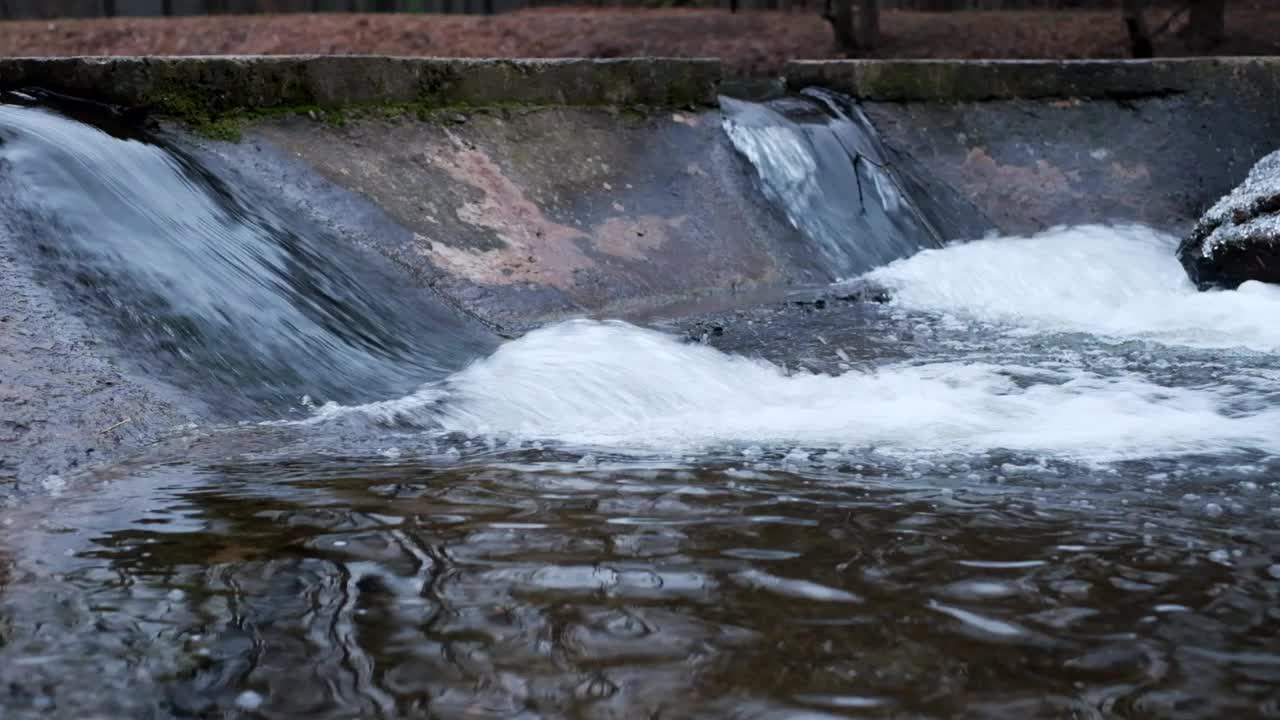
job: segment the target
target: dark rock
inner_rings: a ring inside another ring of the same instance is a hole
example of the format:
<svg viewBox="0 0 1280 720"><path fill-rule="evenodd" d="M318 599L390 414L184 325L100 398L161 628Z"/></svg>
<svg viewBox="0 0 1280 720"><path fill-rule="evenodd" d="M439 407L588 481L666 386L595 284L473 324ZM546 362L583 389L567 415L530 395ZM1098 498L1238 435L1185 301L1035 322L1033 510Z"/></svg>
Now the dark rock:
<svg viewBox="0 0 1280 720"><path fill-rule="evenodd" d="M1178 256L1193 282L1201 289L1218 288L1232 289L1249 280L1280 284L1280 150L1265 157L1255 165L1244 183L1219 201L1204 215L1178 249Z"/></svg>
<svg viewBox="0 0 1280 720"><path fill-rule="evenodd" d="M838 302L847 303L872 303L883 304L891 301L892 297L888 289L864 278L858 278L847 282L816 288L806 288L789 292L786 297L788 302L800 308L822 310L832 303Z"/></svg>
<svg viewBox="0 0 1280 720"><path fill-rule="evenodd" d="M888 289L867 282L859 286L836 295L836 299L846 302L858 303L867 302L882 304L890 302L892 297Z"/></svg>

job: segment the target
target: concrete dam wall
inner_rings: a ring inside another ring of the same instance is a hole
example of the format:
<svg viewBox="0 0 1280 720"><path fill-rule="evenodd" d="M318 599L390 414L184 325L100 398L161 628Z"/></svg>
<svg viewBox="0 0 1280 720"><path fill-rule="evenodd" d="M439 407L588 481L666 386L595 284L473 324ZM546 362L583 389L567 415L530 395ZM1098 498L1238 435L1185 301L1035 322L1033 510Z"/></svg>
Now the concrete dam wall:
<svg viewBox="0 0 1280 720"><path fill-rule="evenodd" d="M419 277L488 321L503 327L579 312L616 312L695 297L832 279L793 217L761 196L759 178L724 133L719 96L778 94L778 84L722 85L715 60L499 61L319 57L298 58L4 60L0 80L6 88L39 87L150 111L168 135L200 156L216 157L239 177L288 194L298 211L400 261ZM788 92L819 86L854 98L898 165L957 194L977 211L944 239L965 239L984 225L1005 232L1030 232L1064 222L1133 221L1180 232L1239 180L1280 134L1280 64L1270 59L1206 59L1139 62L797 62L784 80Z"/></svg>
<svg viewBox="0 0 1280 720"><path fill-rule="evenodd" d="M0 88L6 90L0 155L8 191L4 220L5 410L11 438L0 477L37 477L149 441L187 420L288 416L315 402L395 398L534 326L575 315L649 320L782 298L787 292L850 278L919 250L994 232L1029 233L1064 223L1137 222L1180 234L1280 139L1280 63L1270 59L1127 62L833 62L793 64L785 79L724 83L713 60L487 61L354 57L274 58L81 58L0 60Z"/></svg>

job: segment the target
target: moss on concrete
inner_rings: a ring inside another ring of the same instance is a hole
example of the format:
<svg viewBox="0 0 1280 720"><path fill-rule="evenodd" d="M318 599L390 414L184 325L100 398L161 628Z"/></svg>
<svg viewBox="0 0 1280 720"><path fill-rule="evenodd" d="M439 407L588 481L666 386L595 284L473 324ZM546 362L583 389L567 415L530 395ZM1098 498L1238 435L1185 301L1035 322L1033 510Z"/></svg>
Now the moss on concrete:
<svg viewBox="0 0 1280 720"><path fill-rule="evenodd" d="M182 122L207 135L231 139L246 121L284 114L321 114L329 121L341 125L353 112L428 117L437 111L500 106L709 106L714 104L720 77L719 61L652 59L585 60L478 60L352 56L272 57L150 58L0 58L0 87L36 86L124 105L138 106Z"/></svg>
<svg viewBox="0 0 1280 720"><path fill-rule="evenodd" d="M197 134L214 140L237 141L241 139L243 131L253 124L283 117L304 117L332 128L342 128L354 122L373 119L393 121L411 119L421 122L445 123L454 122L459 115L505 111L519 111L526 112L549 108L554 106L505 103L477 106L458 104L435 106L425 103L386 103L334 108L327 108L316 105L285 106L251 109L238 109L221 113L209 113L198 106L182 105L155 106L158 114L181 124Z"/></svg>
<svg viewBox="0 0 1280 720"><path fill-rule="evenodd" d="M209 111L197 103L166 103L153 106L156 113L181 124L197 134L211 139L236 142L241 139L244 130L256 123L287 117L305 117L333 128L341 128L356 122L371 120L397 121L410 120L427 123L448 124L459 122L459 118L479 114L506 113L526 113L550 110L563 105L510 102L495 102L478 105L465 103L435 104L428 102L407 103L376 103L329 109L318 105L303 105L236 109L221 113ZM668 106L628 104L590 106L610 109L627 118L640 119L651 117Z"/></svg>
<svg viewBox="0 0 1280 720"><path fill-rule="evenodd" d="M1228 88L1233 92L1280 94L1280 58L1192 58L1143 61L1086 60L1078 61L1013 61L878 60L794 61L785 68L788 87L794 91L809 86L821 86L867 100L943 102L1064 98L1120 99L1180 94L1214 95Z"/></svg>
<svg viewBox="0 0 1280 720"><path fill-rule="evenodd" d="M733 87L722 87L718 60L637 59L487 60L348 56L180 58L0 58L0 88L35 86L123 105L139 107L186 124L211 138L234 139L246 123L280 115L305 114L339 127L357 116L411 117L430 122L443 114L490 108L531 108L565 106L619 107L646 114L656 108L714 106L719 91L733 92ZM816 84L870 100L948 102L1066 97L1125 98L1193 92L1208 95L1228 91L1258 97L1280 97L1280 58L1202 58L1147 61L801 61L788 64L786 86L793 90ZM757 91L775 92L783 86L775 82Z"/></svg>

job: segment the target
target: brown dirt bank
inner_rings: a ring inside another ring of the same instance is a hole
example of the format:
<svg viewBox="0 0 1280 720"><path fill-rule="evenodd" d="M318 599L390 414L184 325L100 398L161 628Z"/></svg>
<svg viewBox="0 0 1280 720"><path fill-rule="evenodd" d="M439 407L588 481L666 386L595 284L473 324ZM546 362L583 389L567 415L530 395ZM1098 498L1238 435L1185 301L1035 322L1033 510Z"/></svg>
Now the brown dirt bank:
<svg viewBox="0 0 1280 720"><path fill-rule="evenodd" d="M786 59L834 57L828 26L812 12L747 12L736 14L715 10L627 10L570 8L531 11L495 16L426 15L275 15L0 22L0 55L88 55L323 54L363 54L476 57L611 57L630 56L723 57L731 75L777 75ZM932 13L885 11L883 18L884 41L876 57L980 58L1098 58L1127 56L1125 33L1117 12L996 12ZM1280 9L1257 9L1243 2L1228 17L1228 40L1214 53L1228 55L1280 54ZM1188 51L1172 32L1156 44L1159 55L1183 55ZM1155 26L1161 23L1164 13L1152 13Z"/></svg>

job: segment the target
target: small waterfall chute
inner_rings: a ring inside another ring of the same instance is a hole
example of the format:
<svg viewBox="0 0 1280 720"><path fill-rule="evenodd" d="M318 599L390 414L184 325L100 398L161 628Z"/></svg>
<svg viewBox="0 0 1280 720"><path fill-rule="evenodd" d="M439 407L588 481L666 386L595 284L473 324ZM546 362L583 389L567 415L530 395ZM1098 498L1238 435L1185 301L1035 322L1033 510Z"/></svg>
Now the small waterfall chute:
<svg viewBox="0 0 1280 720"><path fill-rule="evenodd" d="M31 250L51 284L65 286L86 305L104 327L115 327L138 364L157 367L169 380L196 390L233 414L275 414L296 406L305 394L320 400L356 401L399 396L423 382L446 375L496 345L495 337L423 288L413 286L387 258L358 246L279 202L268 188L246 186L226 168L215 168L164 139L110 122L86 123L85 112L58 112L10 95L0 107L0 229Z"/></svg>
<svg viewBox="0 0 1280 720"><path fill-rule="evenodd" d="M738 151L756 168L765 195L778 206L809 241L831 279L847 279L923 249L940 247L952 240L975 237L990 230L990 223L974 208L948 188L924 176L908 158L885 145L866 114L852 99L826 90L812 89L762 104L722 97L725 130Z"/></svg>

